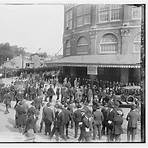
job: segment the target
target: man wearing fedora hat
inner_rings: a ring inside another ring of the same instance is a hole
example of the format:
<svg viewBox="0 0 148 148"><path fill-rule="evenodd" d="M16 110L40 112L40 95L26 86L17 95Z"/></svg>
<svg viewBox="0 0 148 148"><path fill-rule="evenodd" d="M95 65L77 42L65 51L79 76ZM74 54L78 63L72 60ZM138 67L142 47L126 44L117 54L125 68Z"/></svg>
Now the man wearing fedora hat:
<svg viewBox="0 0 148 148"><path fill-rule="evenodd" d="M56 137L56 140L59 141L59 137L61 137L65 142L67 140L66 136L64 134L64 128L65 124L64 126L65 121L64 123L65 118L63 110L63 106L60 104L55 104L56 112L55 111L54 125L50 135L50 141L55 133Z"/></svg>
<svg viewBox="0 0 148 148"><path fill-rule="evenodd" d="M128 143L130 140L130 136L131 136L131 140L134 141L135 141L135 137L137 129L137 123L140 119L140 116L137 110L136 111L136 106L137 105L133 104L131 105L131 109L127 116L126 120L128 121L127 130L127 139Z"/></svg>
<svg viewBox="0 0 148 148"><path fill-rule="evenodd" d="M81 111L81 107L82 107L79 103L76 107L78 108L75 110L73 114L73 118L75 126L75 136L73 137L77 138L79 126L79 124L81 121L82 116Z"/></svg>
<svg viewBox="0 0 148 148"><path fill-rule="evenodd" d="M50 106L52 105L49 103L47 103L45 107L43 109L42 116L43 120L45 123L45 135L49 134L50 136L51 132L51 127L52 123L54 120L54 115L53 111Z"/></svg>
<svg viewBox="0 0 148 148"><path fill-rule="evenodd" d="M99 106L97 106L97 108L95 112L93 114L94 121L93 122L93 140L97 139L96 138L96 133L98 133L99 140L101 140L101 133L102 123L104 119L104 117L101 111L101 107Z"/></svg>

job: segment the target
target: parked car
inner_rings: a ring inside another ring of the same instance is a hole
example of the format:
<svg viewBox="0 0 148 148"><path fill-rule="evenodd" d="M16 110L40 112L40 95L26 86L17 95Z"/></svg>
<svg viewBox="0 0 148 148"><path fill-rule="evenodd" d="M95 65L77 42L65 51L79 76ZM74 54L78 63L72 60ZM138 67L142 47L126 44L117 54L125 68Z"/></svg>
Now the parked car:
<svg viewBox="0 0 148 148"><path fill-rule="evenodd" d="M138 107L141 100L140 94L141 90L141 87L139 86L125 86L127 87L122 87L121 92L122 92L121 95L116 95L116 97L120 104L120 107L124 107L128 108L131 107L132 104L136 104Z"/></svg>

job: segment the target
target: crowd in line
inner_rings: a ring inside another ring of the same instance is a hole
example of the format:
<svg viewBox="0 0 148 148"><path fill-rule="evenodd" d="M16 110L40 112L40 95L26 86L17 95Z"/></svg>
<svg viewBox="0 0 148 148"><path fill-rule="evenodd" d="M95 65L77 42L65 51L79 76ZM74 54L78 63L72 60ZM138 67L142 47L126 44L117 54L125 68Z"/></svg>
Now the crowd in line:
<svg viewBox="0 0 148 148"><path fill-rule="evenodd" d="M107 142L121 142L121 134L123 134L123 130L122 126L123 122L123 117L124 113L120 107L120 103L116 95L122 94L122 83L118 82L100 81L102 80L93 83L89 80L84 78L62 78L51 75L47 77L47 73L41 74L43 75L38 74L34 75L25 75L21 74L19 78L12 82L11 86L7 87L3 87L0 92L0 101L6 104L6 109L5 114L9 114L9 109L11 106L11 101L14 100L16 101L14 108L16 112L15 117L15 126L21 132L27 136L33 135L38 132L42 133L44 125L45 127L44 134L49 136L49 140L52 140L54 135L57 142L61 139L65 141L70 138L69 135L69 128L73 129L74 135L78 142L91 142L91 140L101 141L102 136L105 135L107 138ZM127 127L127 141L135 141L135 138L137 129L138 121L140 121L140 115L137 109L137 105L133 103L131 106L131 109L126 118L128 122ZM19 90L17 84L20 80L23 82L19 84L24 88ZM28 105L26 100L32 101L30 105ZM37 122L40 121L40 128L37 127ZM137 90L134 94L135 95L139 93ZM55 102L53 98L56 98Z"/></svg>

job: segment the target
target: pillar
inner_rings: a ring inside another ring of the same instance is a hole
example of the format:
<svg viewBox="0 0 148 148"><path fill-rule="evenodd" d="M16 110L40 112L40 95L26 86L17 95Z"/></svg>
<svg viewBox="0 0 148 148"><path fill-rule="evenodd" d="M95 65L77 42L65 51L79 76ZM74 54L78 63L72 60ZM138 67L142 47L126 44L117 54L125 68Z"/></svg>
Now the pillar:
<svg viewBox="0 0 148 148"><path fill-rule="evenodd" d="M128 83L129 73L129 69L127 68L121 68L121 72L120 81L125 84Z"/></svg>

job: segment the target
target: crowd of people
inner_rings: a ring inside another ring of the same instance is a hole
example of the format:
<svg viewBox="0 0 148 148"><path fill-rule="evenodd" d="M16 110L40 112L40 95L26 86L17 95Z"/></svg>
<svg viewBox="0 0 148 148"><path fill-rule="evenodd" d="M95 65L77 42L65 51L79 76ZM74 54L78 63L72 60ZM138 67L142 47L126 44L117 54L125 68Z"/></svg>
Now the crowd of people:
<svg viewBox="0 0 148 148"><path fill-rule="evenodd" d="M112 82L99 80L92 83L92 81L88 79L84 78L72 78L68 77L64 78L59 77L54 74L54 76L46 73L42 74L21 74L19 78L12 82L10 86L1 88L0 93L0 101L6 105L6 109L5 114L9 114L9 109L11 106L11 100L16 101L14 108L16 112L15 117L15 128L18 128L20 132L24 134L29 137L33 137L37 132L42 133L44 128L44 134L48 136L51 141L55 135L56 142L61 140L66 141L70 138L69 134L69 130L72 130L74 134L73 137L79 142L91 142L92 140L101 141L103 135L107 136L107 142L121 142L121 134L123 134L123 130L122 126L124 118L123 117L124 113L120 106L120 102L116 96L123 94L122 89L123 84L119 82ZM126 119L128 123L127 126L127 141L135 141L136 132L138 123L140 120L140 116L139 112L137 108L137 104L133 103L129 112ZM134 92L134 95L139 94L138 90ZM37 126L37 122L40 122L39 127ZM27 103L27 101L31 102L29 106ZM130 85L135 85L133 84L127 84Z"/></svg>

